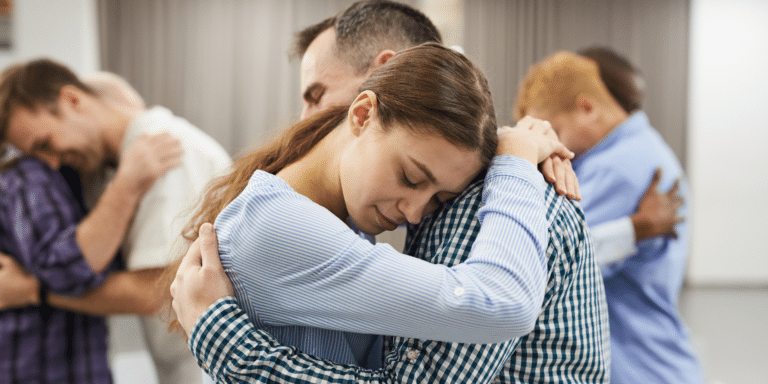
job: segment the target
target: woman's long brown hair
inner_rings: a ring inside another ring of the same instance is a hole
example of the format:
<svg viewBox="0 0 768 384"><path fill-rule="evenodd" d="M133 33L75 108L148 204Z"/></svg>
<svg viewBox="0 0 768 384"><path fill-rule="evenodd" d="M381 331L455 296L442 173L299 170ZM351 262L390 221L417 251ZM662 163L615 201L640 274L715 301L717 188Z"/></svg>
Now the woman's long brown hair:
<svg viewBox="0 0 768 384"><path fill-rule="evenodd" d="M386 131L398 125L416 134L434 134L442 137L451 143L464 149L476 151L485 166L489 163L496 149L496 122L490 90L483 74L462 54L434 43L428 43L399 52L373 72L361 86L360 91L369 90L376 93L381 126ZM246 155L235 162L230 173L211 182L203 196L194 215L184 230L183 237L191 243L197 238L200 226L204 223L213 223L220 212L244 190L254 172L260 170L274 174L305 156L317 143L343 122L347 115L348 105L329 108L295 124L272 142ZM180 263L180 259L168 267L165 281L169 288Z"/></svg>

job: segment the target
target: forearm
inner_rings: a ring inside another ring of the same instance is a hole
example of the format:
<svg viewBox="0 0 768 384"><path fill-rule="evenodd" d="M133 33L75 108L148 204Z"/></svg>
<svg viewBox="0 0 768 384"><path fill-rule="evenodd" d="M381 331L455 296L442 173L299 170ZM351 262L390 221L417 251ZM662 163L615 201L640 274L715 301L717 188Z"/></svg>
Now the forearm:
<svg viewBox="0 0 768 384"><path fill-rule="evenodd" d="M495 177L491 184L498 186L487 201L485 219L491 228L483 228L469 259L465 264L449 268L400 254L387 245L373 246L360 239L343 224L329 225L334 219L327 211L315 212L312 203L282 207L279 214L264 215L266 203L250 203L249 197L237 199L220 214L217 223L225 237L219 245L223 263L233 283L239 301L257 324L283 325L290 324L335 329L357 333L384 334L453 342L492 343L505 341L529 333L540 310L545 288L546 266L543 253L547 234L543 203L543 182L536 168L527 163L525 170L504 166L506 175ZM327 302L347 304L329 308ZM286 258L287 247L294 253ZM319 239L308 243L307 238Z"/></svg>
<svg viewBox="0 0 768 384"><path fill-rule="evenodd" d="M325 382L330 383L392 383L390 375L386 370L366 370L357 366L336 364L301 352L297 348L280 344L264 331L258 330L250 323L247 316L237 305L233 297L227 297L218 301L208 309L198 321L190 336L190 347L198 362L217 382L228 383L248 383L256 381L264 383L282 383L286 382L303 383Z"/></svg>
<svg viewBox="0 0 768 384"><path fill-rule="evenodd" d="M139 203L141 195L128 181L118 175L108 185L105 191L100 198L96 206L78 225L76 233L76 239L84 258L94 271L100 272L104 270L114 258L128 230L133 216Z"/></svg>
<svg viewBox="0 0 768 384"><path fill-rule="evenodd" d="M387 364L379 370L369 370L351 365L338 364L306 354L293 347L282 345L267 333L253 327L247 316L237 305L232 297L219 300L207 310L195 326L190 339L190 346L200 365L219 382L233 383L244 382L283 383L287 381L297 383L313 383L318 381L328 383L421 383L426 376L433 382L467 382L483 384L492 382L519 344L519 339L499 344L469 344L425 342L413 339L397 338L392 351L385 360ZM483 359L466 359L465 356L483 356Z"/></svg>
<svg viewBox="0 0 768 384"><path fill-rule="evenodd" d="M152 315L160 309L166 297L157 281L164 270L159 269L147 269L127 272L123 271L111 274L102 285L80 297L76 298L48 293L48 305L71 311L99 316L119 314L131 314Z"/></svg>

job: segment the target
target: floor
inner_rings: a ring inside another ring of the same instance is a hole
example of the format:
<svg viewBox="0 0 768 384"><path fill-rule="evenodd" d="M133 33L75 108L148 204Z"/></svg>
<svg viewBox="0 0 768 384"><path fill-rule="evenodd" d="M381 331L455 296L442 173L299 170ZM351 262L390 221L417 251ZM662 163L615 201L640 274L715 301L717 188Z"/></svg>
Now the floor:
<svg viewBox="0 0 768 384"><path fill-rule="evenodd" d="M692 342L699 355L707 380L707 384L768 384L768 286L758 288L687 288L682 293L680 301L680 310L684 320L690 329Z"/></svg>
<svg viewBox="0 0 768 384"><path fill-rule="evenodd" d="M768 382L768 287L754 288L689 288L682 292L680 303L681 314L690 329L692 342L700 357L706 376L706 384L764 384ZM157 384L154 368L148 355L144 349L143 338L140 334L136 320L131 316L116 316L111 319L113 370L115 377L115 384L131 384L136 383Z"/></svg>

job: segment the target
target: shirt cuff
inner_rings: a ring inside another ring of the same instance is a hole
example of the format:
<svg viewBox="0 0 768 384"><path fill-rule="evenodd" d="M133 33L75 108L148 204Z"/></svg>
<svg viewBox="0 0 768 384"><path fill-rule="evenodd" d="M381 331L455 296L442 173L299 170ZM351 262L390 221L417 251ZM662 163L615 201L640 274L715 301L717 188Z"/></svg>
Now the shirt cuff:
<svg viewBox="0 0 768 384"><path fill-rule="evenodd" d="M591 230L595 251L595 256L600 266L603 266L621 261L638 252L636 242L633 223L632 225L631 217L627 216L622 218L594 226Z"/></svg>
<svg viewBox="0 0 768 384"><path fill-rule="evenodd" d="M486 185L498 177L511 177L518 178L527 182L536 188L543 196L547 185L542 175L535 166L528 161L513 155L500 155L493 158L485 178Z"/></svg>
<svg viewBox="0 0 768 384"><path fill-rule="evenodd" d="M199 366L207 373L214 378L225 368L230 356L240 344L240 340L246 336L246 330L250 324L247 314L238 306L237 302L233 296L226 296L213 303L200 317L193 328L189 342L191 351L196 358Z"/></svg>

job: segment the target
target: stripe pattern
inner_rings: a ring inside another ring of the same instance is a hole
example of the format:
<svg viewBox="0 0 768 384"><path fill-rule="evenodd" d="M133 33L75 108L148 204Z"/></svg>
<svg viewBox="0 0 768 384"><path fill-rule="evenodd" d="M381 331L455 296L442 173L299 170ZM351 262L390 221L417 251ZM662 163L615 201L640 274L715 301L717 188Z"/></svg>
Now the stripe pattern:
<svg viewBox="0 0 768 384"><path fill-rule="evenodd" d="M557 195L551 186L545 190L548 229L546 291L534 330L529 335L498 344L472 344L450 343L399 337L386 337L386 355L384 368L376 370L367 370L351 365L335 364L281 344L267 333L254 328L233 298L222 298L201 317L192 334L189 345L203 368L222 383L258 382L275 383L486 383L492 382L509 383L607 383L609 379L610 360L608 320L602 281L594 259L591 243L580 206ZM432 262L449 266L465 261L480 230L477 214L482 206L483 183L478 182L410 234L407 246L416 256Z"/></svg>

